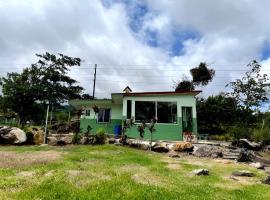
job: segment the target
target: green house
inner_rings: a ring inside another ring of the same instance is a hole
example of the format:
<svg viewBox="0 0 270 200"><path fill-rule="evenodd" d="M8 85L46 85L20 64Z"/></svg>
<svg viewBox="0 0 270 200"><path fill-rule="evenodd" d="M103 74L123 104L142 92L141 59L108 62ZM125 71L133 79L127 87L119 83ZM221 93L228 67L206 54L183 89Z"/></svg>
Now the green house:
<svg viewBox="0 0 270 200"><path fill-rule="evenodd" d="M139 138L139 134L136 127L143 122L149 123L152 118L157 118L157 122L155 126L156 130L153 135L153 140L161 140L174 141L183 140L183 133L188 132L197 135L196 101L195 96L201 92L199 91L183 91L176 92L172 91L168 92L131 92L130 88L127 87L123 93L111 93L111 99L104 99L100 100L96 99L90 100L72 100L68 103L78 109L82 109L83 111L80 121L81 131L86 133L88 125L93 128L91 132L94 133L100 128L104 128L108 134L116 134L120 130L123 120L129 119L133 119L135 125L126 130L126 135L131 138ZM150 133L147 129L145 133L145 139L150 139ZM98 108L95 113L94 107Z"/></svg>

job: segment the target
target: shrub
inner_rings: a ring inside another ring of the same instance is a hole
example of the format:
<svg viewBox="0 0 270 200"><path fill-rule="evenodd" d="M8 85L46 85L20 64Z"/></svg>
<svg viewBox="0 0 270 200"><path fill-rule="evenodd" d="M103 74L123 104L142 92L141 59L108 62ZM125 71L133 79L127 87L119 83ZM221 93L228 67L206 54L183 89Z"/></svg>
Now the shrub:
<svg viewBox="0 0 270 200"><path fill-rule="evenodd" d="M106 139L105 130L104 128L99 128L96 133L94 140L94 144L105 144Z"/></svg>
<svg viewBox="0 0 270 200"><path fill-rule="evenodd" d="M74 144L78 144L80 141L82 137L80 133L76 132L75 133L72 139L72 143Z"/></svg>
<svg viewBox="0 0 270 200"><path fill-rule="evenodd" d="M232 138L237 140L245 138L246 139L250 139L252 134L252 129L247 127L246 125L240 125L242 124L234 126L233 126L228 129L228 134L229 132L230 137L232 137Z"/></svg>
<svg viewBox="0 0 270 200"><path fill-rule="evenodd" d="M269 145L270 143L270 130L269 128L265 128L263 129L254 129L252 133L252 139L257 142L261 142L266 145Z"/></svg>
<svg viewBox="0 0 270 200"><path fill-rule="evenodd" d="M225 134L221 135L214 135L210 136L212 140L225 141L231 141L234 139L228 134Z"/></svg>
<svg viewBox="0 0 270 200"><path fill-rule="evenodd" d="M67 122L69 117L68 113L64 112L60 112L56 113L56 120L60 122Z"/></svg>

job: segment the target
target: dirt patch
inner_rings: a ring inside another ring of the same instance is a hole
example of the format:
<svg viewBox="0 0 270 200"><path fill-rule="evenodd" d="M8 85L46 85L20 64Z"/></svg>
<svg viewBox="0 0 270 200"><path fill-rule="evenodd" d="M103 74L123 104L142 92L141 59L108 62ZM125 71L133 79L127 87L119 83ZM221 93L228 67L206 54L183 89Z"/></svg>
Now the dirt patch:
<svg viewBox="0 0 270 200"><path fill-rule="evenodd" d="M149 170L145 167L138 164L128 164L130 165L125 165L121 167L120 166L120 171L124 172L128 172L133 173L140 171L147 171Z"/></svg>
<svg viewBox="0 0 270 200"><path fill-rule="evenodd" d="M24 177L32 177L36 174L34 172L30 171L24 171L17 173L17 176Z"/></svg>
<svg viewBox="0 0 270 200"><path fill-rule="evenodd" d="M161 186L163 185L163 182L160 177L157 176L150 173L137 173L132 176L132 179L137 183L148 185Z"/></svg>
<svg viewBox="0 0 270 200"><path fill-rule="evenodd" d="M111 176L105 174L101 172L94 172L78 170L68 170L67 172L69 180L70 181L78 188L86 186L92 183L96 183L98 181L106 181L111 180Z"/></svg>
<svg viewBox="0 0 270 200"><path fill-rule="evenodd" d="M212 160L218 163L225 164L234 164L235 162L231 160L221 159L214 159Z"/></svg>
<svg viewBox="0 0 270 200"><path fill-rule="evenodd" d="M177 163L169 163L167 166L167 168L175 170L177 170L181 169L181 166Z"/></svg>
<svg viewBox="0 0 270 200"><path fill-rule="evenodd" d="M156 174L155 174L146 167L138 164L129 164L131 165L126 165L120 168L120 171L123 172L127 172L132 174L131 177L131 179L137 183L146 185L161 186L165 186L166 184L165 180Z"/></svg>
<svg viewBox="0 0 270 200"><path fill-rule="evenodd" d="M45 164L57 161L62 157L62 153L61 152L53 151L30 152L21 153L8 151L1 151L0 154L1 161L0 164L0 168L16 168L21 167L38 164Z"/></svg>

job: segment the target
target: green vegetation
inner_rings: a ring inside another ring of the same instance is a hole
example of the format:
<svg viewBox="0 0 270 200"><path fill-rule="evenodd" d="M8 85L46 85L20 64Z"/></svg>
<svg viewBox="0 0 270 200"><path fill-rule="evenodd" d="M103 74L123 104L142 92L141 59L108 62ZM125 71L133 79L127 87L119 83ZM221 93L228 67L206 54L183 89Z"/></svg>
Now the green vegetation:
<svg viewBox="0 0 270 200"><path fill-rule="evenodd" d="M0 199L17 199L21 200L28 199L43 199L47 200L52 199L186 199L190 200L195 199L225 199L266 200L270 198L269 186L257 182L266 175L246 165L230 163L224 163L218 160L204 159L183 156L179 159L170 158L163 154L159 154L111 145L96 146L88 146L42 147L35 146L20 147L4 146L0 147L1 153L0 174ZM233 170L247 169L257 174L255 178L247 178L238 182L228 178ZM200 168L208 168L211 175L202 177L190 175L191 171Z"/></svg>

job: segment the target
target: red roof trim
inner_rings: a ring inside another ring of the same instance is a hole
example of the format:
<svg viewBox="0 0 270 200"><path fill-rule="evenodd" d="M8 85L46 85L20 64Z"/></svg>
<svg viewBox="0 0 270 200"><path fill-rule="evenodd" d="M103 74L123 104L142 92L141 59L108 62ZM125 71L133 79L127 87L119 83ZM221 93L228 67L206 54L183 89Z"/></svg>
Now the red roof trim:
<svg viewBox="0 0 270 200"><path fill-rule="evenodd" d="M203 91L198 90L196 91L172 91L156 92L137 92L127 93L123 93L124 96L128 96L141 95L158 95L173 94L193 94L195 93L196 95L200 93L201 92Z"/></svg>

